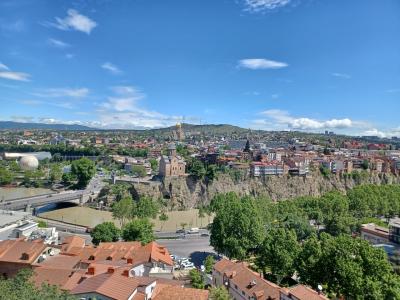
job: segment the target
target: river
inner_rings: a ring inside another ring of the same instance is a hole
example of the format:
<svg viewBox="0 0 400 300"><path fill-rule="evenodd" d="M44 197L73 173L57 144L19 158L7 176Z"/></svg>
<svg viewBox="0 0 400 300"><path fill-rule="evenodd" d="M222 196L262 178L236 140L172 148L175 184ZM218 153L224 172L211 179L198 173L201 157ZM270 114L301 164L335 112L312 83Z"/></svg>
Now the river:
<svg viewBox="0 0 400 300"><path fill-rule="evenodd" d="M14 187L8 188L0 187L0 201L7 200L15 199L18 198L27 197L45 194L51 193L53 192L49 189L41 188L34 188L18 187Z"/></svg>

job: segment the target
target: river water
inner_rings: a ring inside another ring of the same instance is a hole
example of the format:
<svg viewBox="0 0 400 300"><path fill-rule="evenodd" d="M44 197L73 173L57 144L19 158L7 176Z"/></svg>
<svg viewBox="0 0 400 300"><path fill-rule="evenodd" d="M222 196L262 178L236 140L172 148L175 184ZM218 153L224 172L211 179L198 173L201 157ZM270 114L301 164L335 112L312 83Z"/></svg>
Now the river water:
<svg viewBox="0 0 400 300"><path fill-rule="evenodd" d="M45 194L51 193L53 192L49 189L41 188L34 188L18 187L14 187L8 188L0 187L0 201L5 200L9 200L18 198L27 197Z"/></svg>

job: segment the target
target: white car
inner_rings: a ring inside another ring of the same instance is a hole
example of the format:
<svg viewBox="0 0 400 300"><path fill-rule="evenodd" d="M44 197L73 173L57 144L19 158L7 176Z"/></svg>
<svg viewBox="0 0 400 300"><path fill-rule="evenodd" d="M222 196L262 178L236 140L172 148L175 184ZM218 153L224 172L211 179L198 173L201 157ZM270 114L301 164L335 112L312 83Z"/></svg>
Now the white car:
<svg viewBox="0 0 400 300"><path fill-rule="evenodd" d="M170 255L170 256L173 261L177 260L177 257L175 255L171 254Z"/></svg>
<svg viewBox="0 0 400 300"><path fill-rule="evenodd" d="M182 264L181 262L181 267L185 270L190 270L195 268L194 264L191 262L183 262Z"/></svg>

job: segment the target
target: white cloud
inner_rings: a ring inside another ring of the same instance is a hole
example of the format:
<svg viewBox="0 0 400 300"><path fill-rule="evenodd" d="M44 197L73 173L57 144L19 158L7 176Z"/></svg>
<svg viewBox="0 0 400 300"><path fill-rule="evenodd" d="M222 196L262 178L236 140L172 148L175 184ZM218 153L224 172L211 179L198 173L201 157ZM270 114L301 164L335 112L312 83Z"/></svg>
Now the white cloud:
<svg viewBox="0 0 400 300"><path fill-rule="evenodd" d="M99 126L103 128L121 128L125 129L134 128L151 128L171 126L183 118L179 116L171 116L165 115L156 111L150 110L140 107L138 102L147 96L139 89L133 86L115 86L110 88L113 92L113 96L108 97L107 101L99 104L98 112L100 125Z"/></svg>
<svg viewBox="0 0 400 300"><path fill-rule="evenodd" d="M51 88L49 89L41 90L41 91L37 93L33 93L33 95L41 97L64 97L79 98L83 98L87 96L88 96L89 92L90 92L88 88Z"/></svg>
<svg viewBox="0 0 400 300"><path fill-rule="evenodd" d="M372 128L363 132L362 135L365 136L377 136L383 138L400 137L400 127L396 128L394 128L386 130L380 130L376 128Z"/></svg>
<svg viewBox="0 0 400 300"><path fill-rule="evenodd" d="M106 62L102 64L101 67L102 68L110 72L115 75L120 74L123 72L115 65L109 62Z"/></svg>
<svg viewBox="0 0 400 300"><path fill-rule="evenodd" d="M64 56L68 59L71 59L75 57L75 55L70 53L68 53Z"/></svg>
<svg viewBox="0 0 400 300"><path fill-rule="evenodd" d="M115 86L111 88L115 95L111 97L109 97L107 101L100 105L104 108L114 110L119 112L126 111L132 111L137 110L137 101L143 99L145 96L140 90L135 87L131 86Z"/></svg>
<svg viewBox="0 0 400 300"><path fill-rule="evenodd" d="M4 64L0 62L0 70L9 70L9 68Z"/></svg>
<svg viewBox="0 0 400 300"><path fill-rule="evenodd" d="M288 64L287 63L270 60L261 58L253 58L251 59L243 59L239 61L238 66L242 68L246 68L254 70L261 69L275 69L284 68L288 66Z"/></svg>
<svg viewBox="0 0 400 300"><path fill-rule="evenodd" d="M273 10L287 5L292 1L290 0L245 0L246 10L252 12L259 12L269 10Z"/></svg>
<svg viewBox="0 0 400 300"><path fill-rule="evenodd" d="M63 42L63 41L51 38L49 38L48 41L49 44L54 47L61 48L67 48L71 46L67 43Z"/></svg>
<svg viewBox="0 0 400 300"><path fill-rule="evenodd" d="M331 75L339 78L345 79L349 79L352 77L348 74L342 73L331 73Z"/></svg>
<svg viewBox="0 0 400 300"><path fill-rule="evenodd" d="M0 71L0 78L12 80L21 81L29 81L30 75L26 73L20 72L4 71Z"/></svg>
<svg viewBox="0 0 400 300"><path fill-rule="evenodd" d="M30 116L25 116L17 115L13 115L15 116L11 116L11 120L15 122L24 122L22 123L32 122L34 118Z"/></svg>
<svg viewBox="0 0 400 300"><path fill-rule="evenodd" d="M93 29L97 26L97 23L88 17L81 14L77 11L73 9L69 9L67 12L68 15L64 18L56 18L56 23L51 25L61 30L75 30L90 34Z"/></svg>
<svg viewBox="0 0 400 300"><path fill-rule="evenodd" d="M290 115L287 111L276 109L272 109L261 112L263 113L260 114L268 118L267 122L272 122L276 123L284 128L299 130L309 130L332 129L339 129L350 128L354 126L354 122L348 118L340 119L321 120L317 120L305 117L299 117L297 118Z"/></svg>

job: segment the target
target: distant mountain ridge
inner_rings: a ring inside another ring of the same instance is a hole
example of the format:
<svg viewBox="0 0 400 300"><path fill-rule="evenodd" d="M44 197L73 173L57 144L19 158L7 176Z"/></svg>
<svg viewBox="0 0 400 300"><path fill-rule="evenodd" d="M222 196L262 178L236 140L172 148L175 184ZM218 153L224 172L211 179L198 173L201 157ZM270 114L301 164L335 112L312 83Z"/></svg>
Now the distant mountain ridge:
<svg viewBox="0 0 400 300"><path fill-rule="evenodd" d="M26 123L22 122L6 121L0 121L0 130L6 130L4 129L13 130L31 130L35 129L50 130L95 130L95 128L93 128L86 126L74 124L56 124L34 123Z"/></svg>

